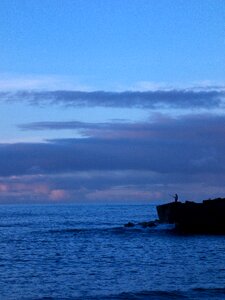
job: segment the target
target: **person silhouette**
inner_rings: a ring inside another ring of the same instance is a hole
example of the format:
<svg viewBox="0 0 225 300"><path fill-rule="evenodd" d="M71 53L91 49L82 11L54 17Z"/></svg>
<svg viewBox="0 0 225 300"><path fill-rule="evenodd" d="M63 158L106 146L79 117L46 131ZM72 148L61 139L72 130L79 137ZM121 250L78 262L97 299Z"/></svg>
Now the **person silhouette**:
<svg viewBox="0 0 225 300"><path fill-rule="evenodd" d="M177 201L178 203L178 194L175 194L173 197L176 203Z"/></svg>

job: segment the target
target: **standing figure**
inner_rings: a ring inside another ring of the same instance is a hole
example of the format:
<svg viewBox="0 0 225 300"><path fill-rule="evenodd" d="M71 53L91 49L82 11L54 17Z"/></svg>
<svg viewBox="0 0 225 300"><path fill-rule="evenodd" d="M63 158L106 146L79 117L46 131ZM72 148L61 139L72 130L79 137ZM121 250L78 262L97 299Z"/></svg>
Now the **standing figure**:
<svg viewBox="0 0 225 300"><path fill-rule="evenodd" d="M173 197L176 203L177 201L178 203L178 194L175 194Z"/></svg>

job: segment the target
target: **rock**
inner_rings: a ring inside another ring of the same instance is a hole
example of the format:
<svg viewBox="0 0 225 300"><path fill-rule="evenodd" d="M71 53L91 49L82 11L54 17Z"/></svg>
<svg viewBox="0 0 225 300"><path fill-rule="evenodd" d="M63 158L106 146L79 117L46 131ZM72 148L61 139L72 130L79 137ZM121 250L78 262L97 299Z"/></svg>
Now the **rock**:
<svg viewBox="0 0 225 300"><path fill-rule="evenodd" d="M149 221L147 222L141 222L137 225L140 225L144 228L150 227L154 227L157 226L157 221Z"/></svg>
<svg viewBox="0 0 225 300"><path fill-rule="evenodd" d="M136 225L134 223L130 222L128 222L128 223L123 226L126 227L134 227Z"/></svg>

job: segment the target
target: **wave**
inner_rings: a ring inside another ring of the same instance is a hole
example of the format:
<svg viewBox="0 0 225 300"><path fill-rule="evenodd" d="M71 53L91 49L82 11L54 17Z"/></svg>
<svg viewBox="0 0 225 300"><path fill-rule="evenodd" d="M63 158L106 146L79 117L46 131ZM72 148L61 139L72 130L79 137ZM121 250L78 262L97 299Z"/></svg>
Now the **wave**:
<svg viewBox="0 0 225 300"><path fill-rule="evenodd" d="M162 291L158 290L148 291L124 292L116 294L112 294L108 295L106 294L102 295L88 296L87 295L79 297L66 297L68 296L63 297L64 300L122 300L184 300L200 300L198 299L207 300L221 300L225 298L225 288L196 288L191 290L183 291ZM33 299L40 300L61 300L62 298L48 296L50 297L28 298L25 297L20 300L35 300Z"/></svg>
<svg viewBox="0 0 225 300"><path fill-rule="evenodd" d="M209 299L216 300L220 300L225 299L225 288L196 288L191 290L185 291L162 291L158 290L154 291L149 291L129 292L125 292L117 294L88 297L84 299L91 300L179 300L183 299L194 300L203 299L207 300Z"/></svg>
<svg viewBox="0 0 225 300"><path fill-rule="evenodd" d="M107 227L84 227L80 228L78 227L72 228L74 227L67 228L63 228L49 229L47 232L51 234L77 234L88 233L103 234L124 235L131 235L136 233L141 234L156 234L172 232L173 227L166 225L159 225L159 226L148 228L144 228L141 226L136 226L129 228L123 226Z"/></svg>
<svg viewBox="0 0 225 300"><path fill-rule="evenodd" d="M122 300L145 300L149 299L160 300L179 299L183 299L187 298L184 294L179 292L159 291L142 291L140 292L133 293L133 292L126 293L122 293L118 295L112 295L107 298L111 300L117 300L115 299Z"/></svg>
<svg viewBox="0 0 225 300"><path fill-rule="evenodd" d="M48 230L48 232L53 234L70 233L97 233L106 232L113 233L113 232L117 233L124 232L124 227L119 227L107 228L103 228L93 227L91 228L70 228L52 229Z"/></svg>
<svg viewBox="0 0 225 300"><path fill-rule="evenodd" d="M176 300L177 299L190 299L184 295L185 294L179 292L155 291L142 291L140 292L123 292L119 294L89 296L73 297L65 297L62 299L67 300L118 300L168 300L172 299ZM42 298L34 298L37 300L61 300L62 298L49 297L46 297ZM27 298L23 298L22 300L28 300Z"/></svg>
<svg viewBox="0 0 225 300"><path fill-rule="evenodd" d="M184 293L175 291L141 291L139 292L123 292L119 294L115 294L98 296L93 296L85 297L86 300L167 300L186 299L190 299ZM78 300L82 298L74 298Z"/></svg>
<svg viewBox="0 0 225 300"><path fill-rule="evenodd" d="M225 299L225 288L203 288L199 287L201 288L195 288L192 290L194 295L196 293L205 297L205 299Z"/></svg>
<svg viewBox="0 0 225 300"><path fill-rule="evenodd" d="M9 224L11 223L7 224L0 224L0 228L7 228L16 227L14 228L23 227L29 227L33 225L33 223L26 223L20 222L22 223L13 223Z"/></svg>

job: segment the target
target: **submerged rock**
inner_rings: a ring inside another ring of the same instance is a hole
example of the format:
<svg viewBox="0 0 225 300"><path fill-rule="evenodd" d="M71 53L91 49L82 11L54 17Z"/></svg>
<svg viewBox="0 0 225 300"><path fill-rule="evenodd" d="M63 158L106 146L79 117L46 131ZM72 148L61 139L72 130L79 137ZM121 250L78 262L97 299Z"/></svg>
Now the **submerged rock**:
<svg viewBox="0 0 225 300"><path fill-rule="evenodd" d="M144 228L150 227L154 227L158 225L158 220L154 220L156 221L141 222L137 224L140 225Z"/></svg>
<svg viewBox="0 0 225 300"><path fill-rule="evenodd" d="M159 224L159 220L156 220L152 221L148 221L140 222L136 224L131 222L129 222L125 224L124 223L124 227L128 227L141 226L143 228L155 227L156 226Z"/></svg>
<svg viewBox="0 0 225 300"><path fill-rule="evenodd" d="M127 223L123 226L126 227L134 227L136 225L134 223L130 222Z"/></svg>

